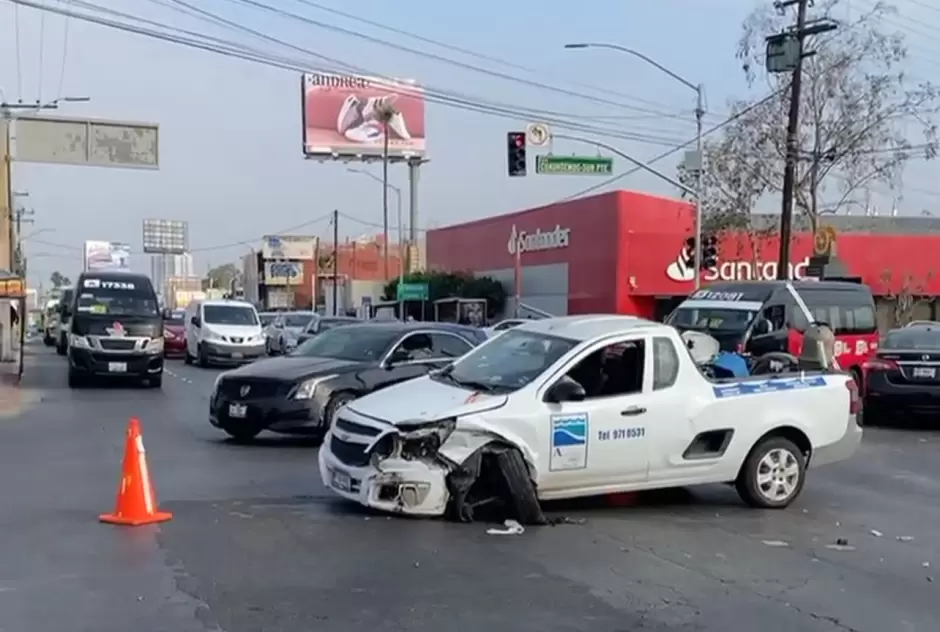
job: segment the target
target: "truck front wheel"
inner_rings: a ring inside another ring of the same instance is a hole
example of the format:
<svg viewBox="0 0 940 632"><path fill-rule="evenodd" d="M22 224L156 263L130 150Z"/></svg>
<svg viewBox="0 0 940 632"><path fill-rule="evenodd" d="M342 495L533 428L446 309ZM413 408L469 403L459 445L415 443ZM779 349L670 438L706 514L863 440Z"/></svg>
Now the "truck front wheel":
<svg viewBox="0 0 940 632"><path fill-rule="evenodd" d="M780 436L771 436L760 441L751 451L741 469L735 484L738 493L744 502L754 508L771 509L783 509L799 496L805 481L805 459L802 452L792 441Z"/></svg>

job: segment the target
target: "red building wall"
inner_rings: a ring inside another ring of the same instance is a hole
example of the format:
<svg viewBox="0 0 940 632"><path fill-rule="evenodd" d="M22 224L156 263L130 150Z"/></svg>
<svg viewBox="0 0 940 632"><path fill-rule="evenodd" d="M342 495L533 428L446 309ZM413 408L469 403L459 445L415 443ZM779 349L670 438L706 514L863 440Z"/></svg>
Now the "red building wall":
<svg viewBox="0 0 940 632"><path fill-rule="evenodd" d="M568 262L569 313L610 312L628 313L652 317L656 297L686 296L694 287L692 279L676 281L666 271L679 256L685 240L694 232L694 206L683 201L627 191L616 192L484 219L430 231L427 237L427 255L429 268L453 271L477 271L512 268L515 262L507 246L514 225L518 231L552 230L557 226L571 230L568 247L523 253L522 267ZM853 232L840 234L836 241L837 255L852 275L861 276L877 296L892 296L904 291L923 296L940 296L940 234L918 235ZM746 233L721 235L718 270L703 272L706 283L718 276L743 280L774 278L779 241L776 237L760 239ZM805 273L805 265L813 250L812 234L795 234L791 247L791 264L798 275Z"/></svg>

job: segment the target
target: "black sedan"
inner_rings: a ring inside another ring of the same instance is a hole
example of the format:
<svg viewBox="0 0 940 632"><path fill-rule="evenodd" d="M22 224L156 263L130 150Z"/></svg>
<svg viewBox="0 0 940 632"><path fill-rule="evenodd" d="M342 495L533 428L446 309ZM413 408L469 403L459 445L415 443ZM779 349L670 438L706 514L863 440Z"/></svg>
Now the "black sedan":
<svg viewBox="0 0 940 632"><path fill-rule="evenodd" d="M940 327L919 326L892 330L886 334L877 352L863 364L864 376L864 422L870 425L889 422L903 415L936 415L940 410Z"/></svg>
<svg viewBox="0 0 940 632"><path fill-rule="evenodd" d="M321 333L339 326L343 326L363 323L362 320L354 317L336 316L316 316L308 323L298 337L298 346Z"/></svg>
<svg viewBox="0 0 940 632"><path fill-rule="evenodd" d="M477 328L439 323L372 322L329 329L304 343L288 356L263 360L220 374L210 398L210 423L237 439L251 439L264 430L285 434L323 436L338 409L352 400L384 387L425 375L433 369L445 366L487 339L485 333Z"/></svg>

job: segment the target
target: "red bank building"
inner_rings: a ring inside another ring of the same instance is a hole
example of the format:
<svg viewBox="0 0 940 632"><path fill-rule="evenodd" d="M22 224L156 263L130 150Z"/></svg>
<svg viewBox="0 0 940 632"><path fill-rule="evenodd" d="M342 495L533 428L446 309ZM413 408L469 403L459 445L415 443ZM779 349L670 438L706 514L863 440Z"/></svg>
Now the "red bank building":
<svg viewBox="0 0 940 632"><path fill-rule="evenodd" d="M514 292L516 248L520 248L522 303L556 315L612 312L661 319L694 288L693 272L683 263L681 253L686 240L693 233L694 209L688 202L630 191L615 192L492 217L427 232L427 262L430 270L469 271L501 280L511 296ZM861 277L877 297L880 327L889 328L897 295L919 296L913 318L934 320L937 309L935 297L940 296L940 219L928 217L869 217L831 216L824 219L837 230L836 253L850 275ZM759 280L776 278L778 238L762 239L745 232L724 234L720 237L718 266L703 272L703 283L718 280ZM794 233L789 270L792 278L804 278L813 252L813 234Z"/></svg>

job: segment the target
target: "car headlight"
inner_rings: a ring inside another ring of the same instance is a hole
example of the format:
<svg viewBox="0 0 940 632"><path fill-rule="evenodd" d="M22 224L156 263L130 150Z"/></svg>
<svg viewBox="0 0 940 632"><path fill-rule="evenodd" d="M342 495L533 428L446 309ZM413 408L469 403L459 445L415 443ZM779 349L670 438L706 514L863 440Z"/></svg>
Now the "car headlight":
<svg viewBox="0 0 940 632"><path fill-rule="evenodd" d="M313 397L316 387L322 383L337 377L337 375L332 375L320 376L308 379L299 384L291 396L291 399L298 400L308 400Z"/></svg>
<svg viewBox="0 0 940 632"><path fill-rule="evenodd" d="M221 341L222 337L216 333L210 330L205 330L203 333L205 340L210 341Z"/></svg>
<svg viewBox="0 0 940 632"><path fill-rule="evenodd" d="M435 454L454 431L456 427L456 419L448 419L435 422L406 422L397 425L401 438L401 453L403 459L427 457Z"/></svg>
<svg viewBox="0 0 940 632"><path fill-rule="evenodd" d="M80 349L89 349L90 345L86 337L72 334L70 334L68 341L69 346Z"/></svg>
<svg viewBox="0 0 940 632"><path fill-rule="evenodd" d="M163 352L164 348L164 338L160 337L152 338L148 343L145 349L146 352L151 353L159 353Z"/></svg>

